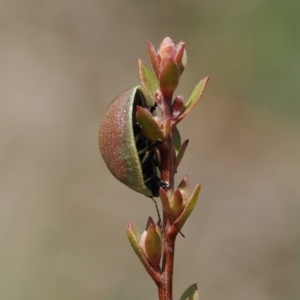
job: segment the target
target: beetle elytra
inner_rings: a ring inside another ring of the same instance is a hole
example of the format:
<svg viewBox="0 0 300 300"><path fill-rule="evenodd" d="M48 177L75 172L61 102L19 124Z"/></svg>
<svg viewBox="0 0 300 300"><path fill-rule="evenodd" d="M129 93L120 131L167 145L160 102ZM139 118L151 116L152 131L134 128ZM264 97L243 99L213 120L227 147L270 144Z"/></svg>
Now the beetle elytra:
<svg viewBox="0 0 300 300"><path fill-rule="evenodd" d="M114 99L107 109L102 120L99 133L99 145L102 156L109 170L118 180L132 189L148 197L157 197L159 193L159 189L162 185L156 156L154 153L153 144L147 139L142 130L136 121L136 105L149 109L153 115L154 102L142 86L137 86L123 92Z"/></svg>

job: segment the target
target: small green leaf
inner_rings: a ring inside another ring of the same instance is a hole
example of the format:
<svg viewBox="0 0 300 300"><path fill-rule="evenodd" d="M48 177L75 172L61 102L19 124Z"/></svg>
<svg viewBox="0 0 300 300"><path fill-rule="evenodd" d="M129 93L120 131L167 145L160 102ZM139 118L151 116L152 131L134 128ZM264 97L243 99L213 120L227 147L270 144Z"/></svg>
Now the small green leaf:
<svg viewBox="0 0 300 300"><path fill-rule="evenodd" d="M173 138L173 145L177 156L178 151L179 152L181 145L181 137L179 132L177 128L178 127L174 127Z"/></svg>
<svg viewBox="0 0 300 300"><path fill-rule="evenodd" d="M132 247L134 251L142 263L146 270L150 275L154 273L155 271L151 266L148 261L145 253L141 247L140 244L141 237L139 232L133 223L129 222L128 222L126 230L127 236Z"/></svg>
<svg viewBox="0 0 300 300"><path fill-rule="evenodd" d="M168 58L170 59L167 59L160 73L159 82L160 88L162 93L165 98L171 98L174 92L178 85L179 79L179 74L178 69L175 63L172 58Z"/></svg>
<svg viewBox="0 0 300 300"><path fill-rule="evenodd" d="M144 135L153 143L160 141L160 142L164 141L164 137L163 134L159 128L158 125L149 110L140 106L136 105L136 120L140 127Z"/></svg>
<svg viewBox="0 0 300 300"><path fill-rule="evenodd" d="M141 236L139 232L133 223L129 222L128 223L126 230L127 236L132 247L135 252L140 259L143 264L147 260L143 251L140 246Z"/></svg>
<svg viewBox="0 0 300 300"><path fill-rule="evenodd" d="M192 212L196 205L198 198L201 186L198 184L197 184L194 190L192 195L191 195L190 199L186 205L182 213L173 224L174 226L178 231L181 230L181 229L188 218L189 216Z"/></svg>
<svg viewBox="0 0 300 300"><path fill-rule="evenodd" d="M155 74L151 68L144 62L141 60L139 60L139 67L140 77L143 84L147 90L150 96L154 99L155 95L156 92L159 87L159 83L157 78Z"/></svg>
<svg viewBox="0 0 300 300"><path fill-rule="evenodd" d="M128 221L127 228L127 233L129 234L128 238L130 238L130 240L134 245L139 244L141 236L138 230L133 223L129 222Z"/></svg>
<svg viewBox="0 0 300 300"><path fill-rule="evenodd" d="M146 253L148 257L148 260L151 266L158 269L159 265L161 256L162 249L162 245L161 238L157 231L156 232L156 227L154 223L151 223L148 227L144 245Z"/></svg>
<svg viewBox="0 0 300 300"><path fill-rule="evenodd" d="M185 104L184 108L184 112L176 119L176 123L177 123L185 117L196 105L199 101L202 94L207 83L209 79L209 77L205 77L207 78L202 79L195 87L191 95Z"/></svg>
<svg viewBox="0 0 300 300"><path fill-rule="evenodd" d="M202 79L195 87L191 95L187 101L185 105L185 109L191 109L196 105L200 98L207 83L209 79L209 77L205 77L207 78Z"/></svg>
<svg viewBox="0 0 300 300"><path fill-rule="evenodd" d="M194 284L187 288L187 289L183 294L180 299L181 300L199 300L199 294L197 286L197 284Z"/></svg>
<svg viewBox="0 0 300 300"><path fill-rule="evenodd" d="M176 163L175 168L177 169L183 157L189 142L189 140L185 140L183 144L181 146L177 154L176 159Z"/></svg>

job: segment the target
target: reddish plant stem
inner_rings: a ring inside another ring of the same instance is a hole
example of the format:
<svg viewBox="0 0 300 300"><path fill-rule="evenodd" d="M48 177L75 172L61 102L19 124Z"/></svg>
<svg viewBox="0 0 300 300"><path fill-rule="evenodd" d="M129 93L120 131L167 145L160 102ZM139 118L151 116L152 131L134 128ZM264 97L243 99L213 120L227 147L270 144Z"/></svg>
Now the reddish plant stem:
<svg viewBox="0 0 300 300"><path fill-rule="evenodd" d="M165 296L164 300L172 300L173 298L172 294L173 290L173 274L174 264L175 244L175 239L173 239L167 238L169 244L165 246L165 255L164 253L165 261L165 267L163 272L164 286L164 292Z"/></svg>
<svg viewBox="0 0 300 300"><path fill-rule="evenodd" d="M158 288L158 292L159 300L161 300L165 299L164 296L164 289L163 285L159 285Z"/></svg>
<svg viewBox="0 0 300 300"><path fill-rule="evenodd" d="M160 300L173 300L173 293L172 295L173 288L173 276L174 262L175 242L176 234L175 236L172 234L171 225L165 214L163 214L163 230L165 234L166 241L164 247L162 263L162 274L161 281L162 279L163 294L159 289L159 294ZM173 147L173 128L172 128L169 136L164 144L160 147L161 161L161 175L163 181L168 182L169 186L168 193L169 197L173 194L174 188L174 179L175 171L174 173L175 159L176 159L175 154ZM168 99L164 98L162 102L163 107L162 113L164 121L172 118L172 97Z"/></svg>

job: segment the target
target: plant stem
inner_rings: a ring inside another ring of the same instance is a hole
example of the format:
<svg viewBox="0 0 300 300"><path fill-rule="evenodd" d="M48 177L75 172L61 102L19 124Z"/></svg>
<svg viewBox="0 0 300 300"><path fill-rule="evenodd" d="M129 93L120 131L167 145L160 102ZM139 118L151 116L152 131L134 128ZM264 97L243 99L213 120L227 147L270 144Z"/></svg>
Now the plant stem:
<svg viewBox="0 0 300 300"><path fill-rule="evenodd" d="M159 293L160 300L172 300L173 298L172 294L173 280L174 256L176 235L172 234L171 225L165 214L163 214L163 230L165 234L165 239L166 239L164 247L162 265L162 277L161 277L163 288L163 296L160 291ZM170 198L173 193L174 189L174 178L175 174L174 170L175 160L175 154L173 146L173 128L171 128L170 136L169 136L164 144L160 147L161 161L162 162L161 169L161 175L163 181L168 182L169 186L168 193ZM164 121L172 118L172 98L168 99L164 98L162 102L163 104L163 108L162 112Z"/></svg>
<svg viewBox="0 0 300 300"><path fill-rule="evenodd" d="M172 240L168 239L168 245L165 246L165 267L163 272L164 286L164 292L165 296L164 300L172 300L173 298L172 294L173 288L173 273L174 261L175 239Z"/></svg>
<svg viewBox="0 0 300 300"><path fill-rule="evenodd" d="M164 286L163 285L159 285L158 288L158 292L159 300L164 300L165 299L164 296Z"/></svg>

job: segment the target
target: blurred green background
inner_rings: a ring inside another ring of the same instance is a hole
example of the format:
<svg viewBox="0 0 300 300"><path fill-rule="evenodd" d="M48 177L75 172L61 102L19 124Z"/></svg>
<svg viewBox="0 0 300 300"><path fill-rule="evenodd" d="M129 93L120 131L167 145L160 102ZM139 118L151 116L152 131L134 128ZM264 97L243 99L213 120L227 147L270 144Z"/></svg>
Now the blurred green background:
<svg viewBox="0 0 300 300"><path fill-rule="evenodd" d="M115 180L104 165L98 149L97 133L101 117L108 105L118 93L139 83L137 57L147 61L146 40L152 41L157 48L164 36L170 36L176 43L183 39L187 45L188 61L178 92L187 98L197 82L208 74L212 77L200 103L179 128L183 139L190 138L190 144L177 177L177 182L188 173L192 187L199 181L203 187L198 205L184 228L185 239L179 237L177 242L174 287L175 300L191 283L198 282L201 299L218 300L295 300L300 298L300 83L300 1L256 0L234 1L190 1L186 0L134 1L83 1L71 0L33 1L1 0L0 5L0 280L0 300L97 299L157 299L156 288L131 249L125 234L126 221L131 219L142 231L149 215L156 216L152 201L135 193Z"/></svg>

